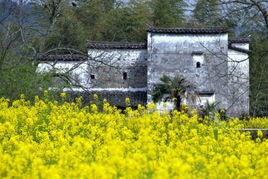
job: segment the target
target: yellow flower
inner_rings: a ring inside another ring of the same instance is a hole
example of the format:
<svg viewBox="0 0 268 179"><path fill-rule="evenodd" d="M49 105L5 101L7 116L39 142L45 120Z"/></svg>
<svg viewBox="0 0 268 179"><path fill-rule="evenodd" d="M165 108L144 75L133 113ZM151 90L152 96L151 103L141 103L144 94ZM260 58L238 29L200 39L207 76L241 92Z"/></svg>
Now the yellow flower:
<svg viewBox="0 0 268 179"><path fill-rule="evenodd" d="M59 94L61 95L59 96L63 99L61 100L65 100L66 98L66 94L67 93L63 92Z"/></svg>
<svg viewBox="0 0 268 179"><path fill-rule="evenodd" d="M45 97L48 96L48 90L44 90L43 94L44 94Z"/></svg>
<svg viewBox="0 0 268 179"><path fill-rule="evenodd" d="M93 94L93 99L97 101L98 101L98 95L97 94Z"/></svg>
<svg viewBox="0 0 268 179"><path fill-rule="evenodd" d="M125 102L127 106L130 106L130 98L125 98Z"/></svg>
<svg viewBox="0 0 268 179"><path fill-rule="evenodd" d="M257 135L259 138L263 138L263 132L260 130L258 130L257 133Z"/></svg>
<svg viewBox="0 0 268 179"><path fill-rule="evenodd" d="M98 112L98 106L95 104L91 104L91 108L92 112Z"/></svg>
<svg viewBox="0 0 268 179"><path fill-rule="evenodd" d="M21 94L20 97L20 99L25 99L25 95L23 94Z"/></svg>
<svg viewBox="0 0 268 179"><path fill-rule="evenodd" d="M209 178L246 178L266 178L268 167L268 140L264 139L263 131L258 131L256 140L252 139L251 132L242 132L238 130L247 126L268 128L268 118L253 118L247 121L243 121L236 119L231 119L227 121L199 120L196 111L174 111L170 113L159 113L153 103L147 105L146 107L139 105L137 111L129 107L122 111L111 106L104 100L102 110L98 110L98 104L82 107L80 97L74 102L59 103L55 101L43 100L35 96L35 103L31 105L27 100L21 99L13 101L11 106L8 99L0 98L0 159L1 163L0 174L3 178L50 178L76 178Z"/></svg>

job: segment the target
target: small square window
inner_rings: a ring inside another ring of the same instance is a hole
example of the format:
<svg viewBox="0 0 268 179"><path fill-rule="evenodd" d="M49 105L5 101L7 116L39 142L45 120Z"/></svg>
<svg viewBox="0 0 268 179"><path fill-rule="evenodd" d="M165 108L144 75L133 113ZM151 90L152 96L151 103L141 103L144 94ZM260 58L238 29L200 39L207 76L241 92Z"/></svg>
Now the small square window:
<svg viewBox="0 0 268 179"><path fill-rule="evenodd" d="M92 80L95 79L95 75L93 74L91 74L90 77Z"/></svg>
<svg viewBox="0 0 268 179"><path fill-rule="evenodd" d="M201 66L204 62L204 54L203 53L201 54L202 53L199 54L195 53L197 54L193 54L193 60L196 68L201 68Z"/></svg>
<svg viewBox="0 0 268 179"><path fill-rule="evenodd" d="M127 80L127 73L125 72L123 72L123 79L126 80Z"/></svg>

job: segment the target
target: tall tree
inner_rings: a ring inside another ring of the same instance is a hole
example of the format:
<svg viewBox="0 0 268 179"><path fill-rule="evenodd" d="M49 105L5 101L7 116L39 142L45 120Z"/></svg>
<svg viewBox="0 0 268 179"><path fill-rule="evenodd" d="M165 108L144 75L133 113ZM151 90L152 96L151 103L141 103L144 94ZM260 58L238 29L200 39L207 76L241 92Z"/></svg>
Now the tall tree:
<svg viewBox="0 0 268 179"><path fill-rule="evenodd" d="M103 36L102 32L105 31L104 26L106 14L107 14L111 11L117 6L119 6L115 0L79 0L76 8L75 11L77 17L87 29L87 35L90 40L103 40Z"/></svg>
<svg viewBox="0 0 268 179"><path fill-rule="evenodd" d="M50 83L46 75L40 75L35 73L36 66L34 64L33 56L36 54L33 46L32 41L35 37L36 33L31 33L33 28L31 21L35 20L29 17L28 11L32 7L23 0L20 0L18 4L8 1L3 1L3 5L0 1L0 12L4 12L0 16L0 96L4 96L8 98L15 99L22 93L29 97L33 97L34 95L38 95L40 88L44 89L44 87Z"/></svg>
<svg viewBox="0 0 268 179"><path fill-rule="evenodd" d="M250 98L251 114L254 116L267 116L268 114L268 70L267 72L268 64L268 51L267 44L268 46L267 38L259 37L254 37L254 38L251 43L252 55L250 61Z"/></svg>
<svg viewBox="0 0 268 179"><path fill-rule="evenodd" d="M36 5L38 7L43 7L41 8L45 11L47 19L49 23L49 25L48 32L49 32L53 29L53 25L55 24L58 17L62 15L62 12L65 7L69 4L69 1L67 0L32 0L32 4ZM45 18L44 20L46 20Z"/></svg>
<svg viewBox="0 0 268 179"><path fill-rule="evenodd" d="M126 41L130 42L145 41L146 37L146 33L145 29L147 24L150 23L150 19L151 15L149 13L148 8L148 4L145 2L131 1L128 5L127 7L122 7L111 10L110 12L106 14L105 19L104 27L105 27L103 32L105 40L106 39L112 41Z"/></svg>
<svg viewBox="0 0 268 179"><path fill-rule="evenodd" d="M267 37L268 35L268 5L267 7L268 1L266 0L221 0L221 4L226 5L226 8L231 9L234 11L240 13L238 14L243 14L244 18L244 27L248 28L250 32L251 31L254 32L259 33ZM231 15L233 14L228 14Z"/></svg>
<svg viewBox="0 0 268 179"><path fill-rule="evenodd" d="M175 27L179 26L183 24L185 18L184 15L184 8L186 7L186 3L182 0L152 0L152 8L153 12L152 17L153 23L155 26L164 27Z"/></svg>
<svg viewBox="0 0 268 179"><path fill-rule="evenodd" d="M60 16L54 26L53 30L48 36L45 40L45 49L48 50L50 49L59 47L64 48L72 48L83 51L86 51L86 41L87 39L86 30L81 22L75 15L74 12L69 9L65 9L62 13L62 16Z"/></svg>
<svg viewBox="0 0 268 179"><path fill-rule="evenodd" d="M251 43L252 54L250 58L250 102L251 114L254 116L267 116L268 114L268 79L267 67L268 51L267 45L268 33L268 11L267 0L221 0L221 3L231 12L235 12L244 16L243 18L237 18L237 24L240 24L240 32L245 35L250 35L252 40Z"/></svg>
<svg viewBox="0 0 268 179"><path fill-rule="evenodd" d="M219 0L198 0L196 3L193 13L194 19L199 23L206 25L219 25L219 23L223 23L219 20L220 18L220 11L219 7L220 3Z"/></svg>

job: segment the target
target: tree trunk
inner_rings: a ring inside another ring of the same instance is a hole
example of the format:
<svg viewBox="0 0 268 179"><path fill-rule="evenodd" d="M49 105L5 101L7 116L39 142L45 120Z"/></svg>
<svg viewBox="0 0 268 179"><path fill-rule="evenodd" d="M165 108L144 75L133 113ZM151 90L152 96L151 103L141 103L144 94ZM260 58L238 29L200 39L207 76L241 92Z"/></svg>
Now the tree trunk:
<svg viewBox="0 0 268 179"><path fill-rule="evenodd" d="M174 97L176 98L176 100L175 105L177 110L180 111L181 111L181 97L179 96Z"/></svg>

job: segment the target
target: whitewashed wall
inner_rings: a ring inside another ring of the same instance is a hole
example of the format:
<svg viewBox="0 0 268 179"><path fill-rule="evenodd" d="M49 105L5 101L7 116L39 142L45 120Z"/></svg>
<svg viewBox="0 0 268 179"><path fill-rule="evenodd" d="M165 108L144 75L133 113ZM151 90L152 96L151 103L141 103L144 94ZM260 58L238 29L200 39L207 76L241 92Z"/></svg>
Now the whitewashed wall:
<svg viewBox="0 0 268 179"><path fill-rule="evenodd" d="M241 48L242 49L249 50L249 43L232 43L231 45L234 47Z"/></svg>
<svg viewBox="0 0 268 179"><path fill-rule="evenodd" d="M96 74L96 80L92 81L95 87L102 88L143 88L147 87L147 49L89 49L88 54L91 60L88 73ZM127 79L124 80L123 73L127 73Z"/></svg>
<svg viewBox="0 0 268 179"><path fill-rule="evenodd" d="M228 33L218 34L172 34L152 33L148 33L148 85L148 101L150 102L152 98L151 94L154 84L158 84L160 79L164 74L172 77L179 75L196 86L198 91L214 91L216 95L212 98L220 102L220 108L228 108L228 100L226 97L228 90L228 69L227 65L228 53ZM196 68L196 60L200 60L201 64L201 68ZM195 54L200 52L204 55L197 59Z"/></svg>
<svg viewBox="0 0 268 179"><path fill-rule="evenodd" d="M229 48L226 45L228 41L228 34L174 34L156 34L148 33L148 45L151 49L152 51L156 50L160 51L157 53L167 53L171 52L186 53L191 53L194 51L202 51L217 52L226 50Z"/></svg>
<svg viewBox="0 0 268 179"><path fill-rule="evenodd" d="M229 108L230 108L229 112L235 116L238 116L242 114L248 114L249 112L249 55L246 53L241 52L229 49L228 51L228 55L229 59L228 60L229 85L229 96L230 104ZM248 50L248 46L244 46L244 50ZM240 48L243 46L239 46Z"/></svg>
<svg viewBox="0 0 268 179"><path fill-rule="evenodd" d="M136 88L140 88L143 92L147 85L147 53L146 49L124 49L120 50L114 49L109 50L103 49L89 49L88 54L90 58L86 61L46 61L40 62L37 68L37 72L48 72L53 70L57 73L64 73L69 72L74 79L79 82L79 85L82 85L84 89L94 88L99 89L103 88L112 89L112 88L125 90L124 88L130 89ZM122 75L123 71L127 73L127 80L124 80ZM95 75L95 79L91 79L91 75Z"/></svg>
<svg viewBox="0 0 268 179"><path fill-rule="evenodd" d="M88 75L88 62L86 61L56 61L58 62L50 61L44 61L40 63L39 63L37 68L37 72L41 73L44 72L49 72L53 70L57 73L62 74L68 72L70 73L72 77L78 81L79 81L80 85L85 86L83 87L88 87L90 83Z"/></svg>
<svg viewBox="0 0 268 179"><path fill-rule="evenodd" d="M147 49L88 49L89 60L85 61L62 61L54 62L50 61L42 62L38 65L37 72L47 72L54 69L57 73L64 73L68 71L77 78L81 85L85 88L100 91L106 87L106 90L127 91L148 91L148 102L151 102L151 94L154 84L159 83L159 79L164 75L172 76L179 75L185 78L196 86L198 91L216 91L210 96L201 96L197 104L204 105L207 100L212 103L213 101L221 102L221 108L229 108L232 114L245 113L249 112L249 95L248 91L249 85L249 65L248 54L233 50L228 49L228 34L182 34L170 34L148 33L147 45ZM233 43L232 46L246 50L250 49L248 43ZM158 109L166 107L167 111L173 108L173 104L169 103L164 106L163 103L158 103ZM124 81L122 73L128 73L128 79ZM201 62L201 68L196 68L196 61ZM202 52L202 55L195 55L195 52ZM90 75L95 75L95 79L91 79ZM182 102L187 104L187 100Z"/></svg>
<svg viewBox="0 0 268 179"><path fill-rule="evenodd" d="M88 52L89 57L93 59L92 64L99 66L99 65L103 65L107 64L116 66L117 67L125 67L139 65L147 65L147 49L89 49ZM96 62L99 61L106 63L105 64ZM95 62L93 61L96 60Z"/></svg>

